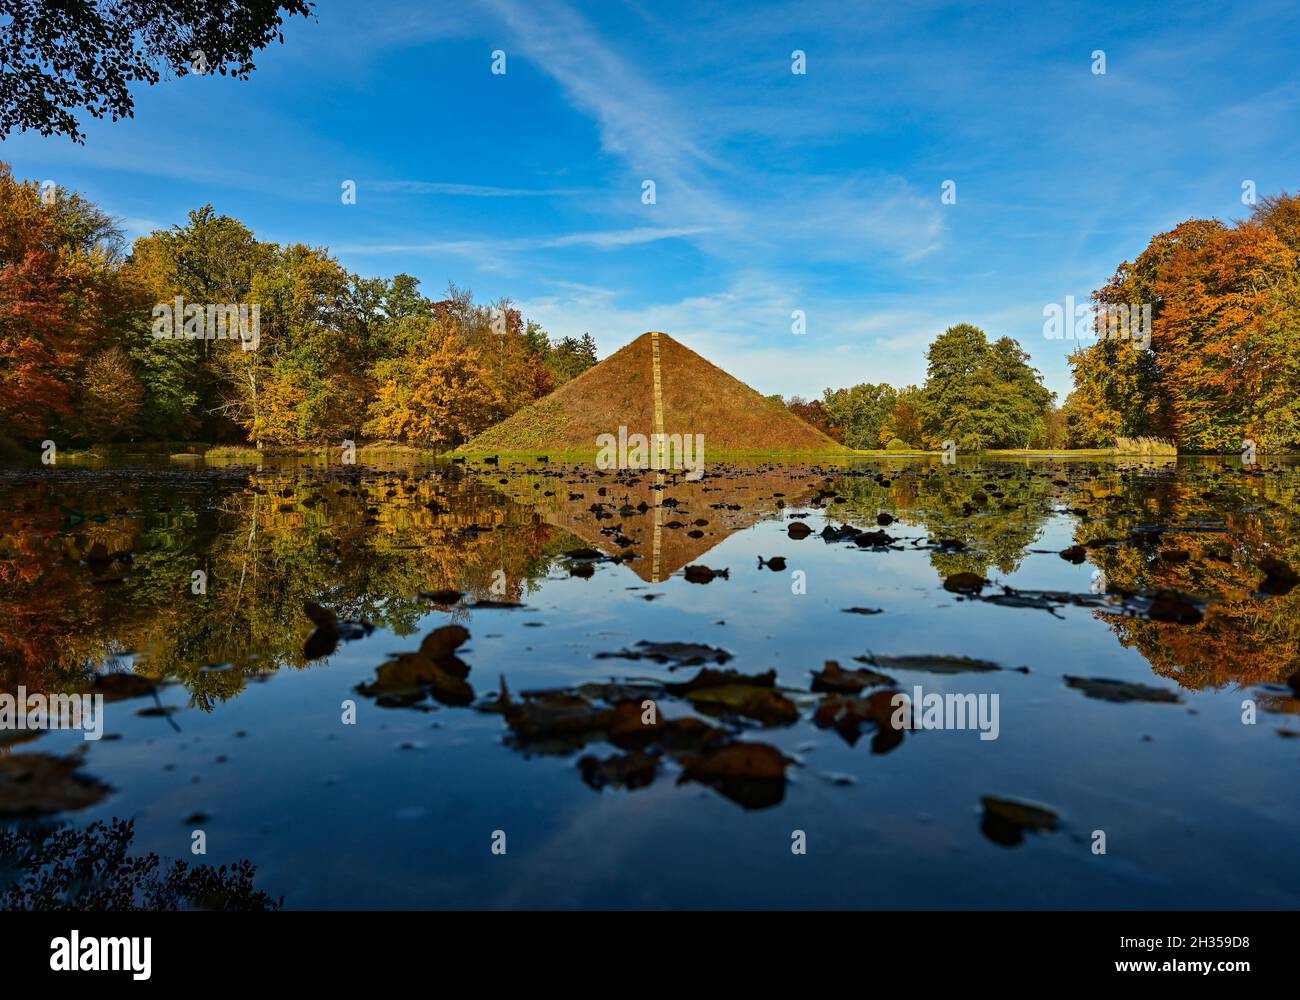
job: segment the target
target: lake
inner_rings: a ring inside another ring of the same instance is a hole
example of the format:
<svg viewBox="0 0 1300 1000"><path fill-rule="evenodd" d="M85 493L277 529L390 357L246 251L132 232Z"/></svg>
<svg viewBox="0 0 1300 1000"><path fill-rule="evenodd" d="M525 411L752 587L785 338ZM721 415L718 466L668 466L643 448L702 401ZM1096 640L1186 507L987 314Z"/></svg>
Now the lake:
<svg viewBox="0 0 1300 1000"><path fill-rule="evenodd" d="M103 693L103 739L71 731L0 731L0 886L27 876L29 892L6 905L68 897L37 872L60 851L93 851L95 822L133 821L116 832L119 850L197 865L241 865L238 878L186 889L180 904L291 908L1293 908L1300 904L1299 700L1287 681L1300 670L1299 466L1290 460L987 458L933 457L788 463L711 461L702 480L565 463L401 460L350 467L271 458L258 468L147 460L0 472L0 667L4 691ZM88 875L104 891L125 872Z"/></svg>

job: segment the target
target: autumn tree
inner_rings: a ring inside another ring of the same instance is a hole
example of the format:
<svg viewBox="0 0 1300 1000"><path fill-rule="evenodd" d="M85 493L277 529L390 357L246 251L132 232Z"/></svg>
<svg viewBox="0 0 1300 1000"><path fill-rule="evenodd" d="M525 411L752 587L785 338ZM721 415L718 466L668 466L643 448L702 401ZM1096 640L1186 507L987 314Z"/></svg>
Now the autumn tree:
<svg viewBox="0 0 1300 1000"><path fill-rule="evenodd" d="M497 420L505 401L479 349L466 344L457 334L448 334L434 326L423 350L381 363L376 370L378 386L364 430L369 434L416 444L454 446L467 440Z"/></svg>
<svg viewBox="0 0 1300 1000"><path fill-rule="evenodd" d="M898 440L915 447L923 440L922 411L922 392L917 386L907 386L897 391L894 404L882 422L879 434L879 444L886 447L892 440Z"/></svg>
<svg viewBox="0 0 1300 1000"><path fill-rule="evenodd" d="M388 418L402 409L395 372L411 378L427 358L463 346L474 361L460 371L479 380L467 395L469 419L479 429L507 416L594 363L596 350L590 336L554 344L505 297L487 306L452 284L445 299L431 302L414 277L372 278L351 274L325 248L260 241L247 226L207 205L190 212L184 222L139 238L124 257L120 232L112 219L77 195L20 182L0 163L0 413L10 452L19 453L15 443L49 436L77 439L138 435L154 440L205 440L287 445L360 436L381 387L388 395ZM226 339L211 339L205 319L243 308L248 329L225 329Z"/></svg>
<svg viewBox="0 0 1300 1000"><path fill-rule="evenodd" d="M832 425L829 415L821 400L805 400L797 395L790 398L786 403L787 408L798 417L840 443L843 443L843 428Z"/></svg>
<svg viewBox="0 0 1300 1000"><path fill-rule="evenodd" d="M1102 338L1072 355L1078 409L1091 439L1110 444L1117 436L1160 436L1173 438L1181 447L1202 451L1238 451L1247 437L1265 448L1285 449L1300 441L1300 362L1294 347L1295 330L1300 327L1300 198L1284 195L1262 199L1249 220L1228 225L1216 220L1191 220L1155 237L1134 262L1124 262L1093 298L1100 308L1149 304L1152 315L1149 350L1124 339Z"/></svg>
<svg viewBox="0 0 1300 1000"><path fill-rule="evenodd" d="M116 439L133 437L137 430L143 399L143 389L126 351L119 346L114 346L93 357L86 366L83 376L79 413L86 435L93 442L108 442Z"/></svg>
<svg viewBox="0 0 1300 1000"><path fill-rule="evenodd" d="M124 304L116 276L120 236L107 216L76 195L15 180L7 164L0 163L0 423L13 437L33 439L65 427L72 421L74 389L83 360L105 346Z"/></svg>

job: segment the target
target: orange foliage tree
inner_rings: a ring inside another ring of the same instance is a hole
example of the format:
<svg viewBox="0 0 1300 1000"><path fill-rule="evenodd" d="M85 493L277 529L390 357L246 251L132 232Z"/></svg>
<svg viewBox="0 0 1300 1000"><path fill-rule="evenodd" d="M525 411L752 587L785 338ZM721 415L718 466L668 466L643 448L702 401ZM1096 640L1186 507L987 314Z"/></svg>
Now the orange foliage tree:
<svg viewBox="0 0 1300 1000"><path fill-rule="evenodd" d="M506 399L479 351L454 334L441 335L436 325L430 332L425 349L379 365L379 382L365 430L367 434L421 444L455 445L465 441L504 415Z"/></svg>
<svg viewBox="0 0 1300 1000"><path fill-rule="evenodd" d="M1150 350L1141 350L1132 340L1103 339L1071 356L1077 390L1072 398L1091 443L1108 444L1117 436L1168 436L1192 451L1238 451L1247 437L1266 448L1281 449L1300 443L1300 357L1295 344L1300 322L1300 196L1281 195L1263 200L1249 220L1229 226L1215 220L1191 220L1155 237L1136 261L1123 263L1093 299L1100 307L1150 304L1152 311Z"/></svg>

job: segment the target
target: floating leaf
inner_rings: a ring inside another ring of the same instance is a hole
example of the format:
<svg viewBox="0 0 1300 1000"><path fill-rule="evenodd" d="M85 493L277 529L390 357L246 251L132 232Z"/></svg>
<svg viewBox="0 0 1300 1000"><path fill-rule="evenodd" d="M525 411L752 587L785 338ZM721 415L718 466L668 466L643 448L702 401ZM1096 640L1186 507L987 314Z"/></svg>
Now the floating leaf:
<svg viewBox="0 0 1300 1000"><path fill-rule="evenodd" d="M112 789L95 779L78 773L82 762L78 756L62 757L40 753L0 755L0 815L10 816L46 814L85 808L103 799Z"/></svg>
<svg viewBox="0 0 1300 1000"><path fill-rule="evenodd" d="M608 786L632 790L650 785L655 777L658 762L656 757L642 752L633 752L628 754L611 756L603 760L591 755L585 756L577 762L584 781L593 788L600 790Z"/></svg>
<svg viewBox="0 0 1300 1000"><path fill-rule="evenodd" d="M696 584L706 584L719 577L729 580L729 569L715 570L703 565L689 565L684 568L684 577L688 582Z"/></svg>
<svg viewBox="0 0 1300 1000"><path fill-rule="evenodd" d="M773 669L760 674L748 675L732 669L719 669L704 667L689 681L664 685L665 689L674 695L681 695L700 688L720 687L726 685L746 685L771 688L775 685L776 671Z"/></svg>
<svg viewBox="0 0 1300 1000"><path fill-rule="evenodd" d="M914 655L880 656L869 654L859 657L854 657L855 661L883 668L904 671L913 671L946 674L996 671L1006 669L993 662L967 657L940 655ZM1028 672L1026 668L1014 668L1021 672Z"/></svg>
<svg viewBox="0 0 1300 1000"><path fill-rule="evenodd" d="M679 782L694 781L708 785L746 809L766 808L778 804L784 798L785 768L791 761L776 748L766 744L739 742L714 748L696 756L683 758L683 773Z"/></svg>
<svg viewBox="0 0 1300 1000"><path fill-rule="evenodd" d="M753 719L769 726L794 723L798 718L798 710L794 703L773 688L738 684L717 687L699 688L686 694L687 699L700 710L709 714L730 715L734 714Z"/></svg>
<svg viewBox="0 0 1300 1000"><path fill-rule="evenodd" d="M732 658L732 654L722 649L704 644L684 642L657 642L642 640L635 644L634 649L607 653L598 653L596 658L621 658L633 660L648 659L656 662L684 666L696 665L708 662L724 663Z"/></svg>
<svg viewBox="0 0 1300 1000"><path fill-rule="evenodd" d="M1054 832L1059 826L1059 816L1049 809L1028 803L989 796L980 799L985 812L981 830L990 840L1004 846L1015 846L1023 842L1025 832Z"/></svg>
<svg viewBox="0 0 1300 1000"><path fill-rule="evenodd" d="M822 672L813 672L812 690L824 692L856 693L866 687L889 685L894 685L893 679L886 675L869 670L850 669L845 671L836 660L826 660Z"/></svg>
<svg viewBox="0 0 1300 1000"><path fill-rule="evenodd" d="M1068 687L1080 690L1088 697L1118 703L1138 701L1156 703L1181 703L1181 696L1175 691L1120 680L1099 678L1088 678L1066 675L1064 679Z"/></svg>
<svg viewBox="0 0 1300 1000"><path fill-rule="evenodd" d="M962 594L978 594L982 588L988 584L987 580L974 573L968 572L959 572L949 575L945 580L943 586L946 591Z"/></svg>

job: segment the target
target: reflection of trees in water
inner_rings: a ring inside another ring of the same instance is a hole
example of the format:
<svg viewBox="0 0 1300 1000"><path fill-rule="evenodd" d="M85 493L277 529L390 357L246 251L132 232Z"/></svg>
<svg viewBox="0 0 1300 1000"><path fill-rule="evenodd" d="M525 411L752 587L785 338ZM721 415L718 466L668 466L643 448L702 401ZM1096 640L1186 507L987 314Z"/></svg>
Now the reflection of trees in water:
<svg viewBox="0 0 1300 1000"><path fill-rule="evenodd" d="M1013 573L1053 512L1068 509L1076 519L1075 542L1085 547L1087 561L1103 573L1110 592L1174 591L1211 599L1204 622L1191 626L1097 612L1125 646L1138 650L1158 672L1191 687L1282 681L1300 665L1300 587L1286 595L1261 595L1259 559L1266 554L1300 567L1300 505L1294 467L1245 474L1239 466L1222 460L1186 460L1176 465L1171 462L1073 462L1047 466L996 463L979 466L917 466L891 471L887 488L872 474L835 480L833 486L845 500L830 503L827 516L872 528L879 511L922 525L930 537L958 539L967 547L960 552L931 551L930 560L940 578L962 570L986 576L991 566L1006 574ZM1191 530L1147 531L1157 525Z"/></svg>
<svg viewBox="0 0 1300 1000"><path fill-rule="evenodd" d="M114 910L276 910L284 903L253 887L257 869L248 859L217 867L205 865L190 867L185 861L164 861L156 854L128 856L134 833L134 821L115 819L106 824L100 820L81 830L36 827L0 831L0 910L74 910L80 912Z"/></svg>
<svg viewBox="0 0 1300 1000"><path fill-rule="evenodd" d="M1015 571L1052 511L1054 492L1051 478L1025 465L1000 465L990 468L973 468L967 465L947 466L937 463L896 469L885 475L890 485L884 487L874 475L837 479L832 483L841 499L831 503L826 512L829 518L875 529L877 515L882 512L921 526L932 539L957 540L965 546L962 550L930 552L930 561L941 579L956 572L971 572L985 577L992 566L1005 575ZM896 527L884 529L894 535L906 533Z"/></svg>
<svg viewBox="0 0 1300 1000"><path fill-rule="evenodd" d="M1097 475L1083 507L1097 522L1079 524L1077 541L1125 539L1123 544L1089 548L1089 558L1105 573L1110 589L1129 591L1166 589L1213 598L1204 622L1193 627L1099 613L1125 647L1137 649L1157 672L1191 688L1283 681L1300 663L1300 587L1286 595L1261 595L1259 559L1266 554L1300 567L1300 502L1293 473L1248 475L1226 462L1206 462L1180 470L1178 477L1148 471ZM1181 526L1192 530L1134 533L1138 527Z"/></svg>
<svg viewBox="0 0 1300 1000"><path fill-rule="evenodd" d="M454 588L481 598L519 600L537 587L552 554L574 543L527 508L511 504L469 480L432 475L350 473L327 478L253 475L246 484L198 493L120 481L77 497L86 519L70 528L47 482L8 490L0 530L0 580L9 614L0 620L0 669L6 684L26 683L30 688L75 688L121 653L137 652L140 671L154 677L178 676L202 707L241 691L249 674L307 664L302 645L312 627L301 611L304 600L325 604L344 619L368 620L405 635L431 607L420 591ZM191 593L191 573L206 573L206 595ZM504 576L505 594L491 591L499 570ZM100 555L124 555L104 563Z"/></svg>
<svg viewBox="0 0 1300 1000"><path fill-rule="evenodd" d="M601 532L615 524L646 554L653 514L592 513L594 502L610 508L658 499L650 485L597 476L580 485L533 470L459 478L446 467L410 472L336 471L309 469L237 477L31 479L0 489L0 679L4 689L75 690L120 654L138 651L144 674L179 677L202 707L241 691L250 674L308 663L302 647L311 627L301 611L304 600L321 603L345 619L365 619L407 636L430 606L419 592L451 588L478 598L520 600L538 586L552 555L576 545L571 529L599 547L621 548ZM1213 599L1204 622L1190 627L1098 613L1124 644L1140 651L1157 671L1194 686L1283 679L1300 663L1300 588L1285 596L1260 596L1258 559L1266 552L1300 567L1295 469L1247 475L1234 463L1186 461L1173 465L1094 462L943 464L900 460L844 473L829 466L780 468L674 486L690 513L683 528L665 532L665 564L696 557L740 527L772 514L781 493L793 508L812 491L835 491L826 508L827 518L873 529L881 511L921 526L930 538L958 540L964 550L928 552L938 581L955 572L1014 573L1054 511L1072 511L1076 540L1115 591L1174 590ZM1142 527L1198 524L1221 530L1144 532ZM199 568L208 575L206 596L190 593L191 573ZM697 513L709 520L699 540L687 537ZM492 592L497 570L505 574L507 593ZM736 501L736 512L713 509L722 500Z"/></svg>

